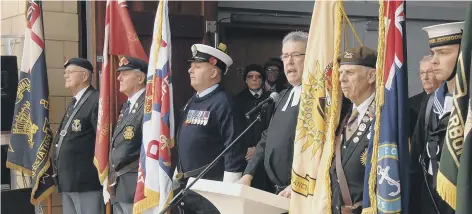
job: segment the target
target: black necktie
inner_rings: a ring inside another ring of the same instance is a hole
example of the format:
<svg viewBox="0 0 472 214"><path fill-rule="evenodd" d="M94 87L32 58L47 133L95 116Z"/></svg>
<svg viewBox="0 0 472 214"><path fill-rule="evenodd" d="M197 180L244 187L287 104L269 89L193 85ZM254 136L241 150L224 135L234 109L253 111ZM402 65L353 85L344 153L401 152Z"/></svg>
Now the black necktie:
<svg viewBox="0 0 472 214"><path fill-rule="evenodd" d="M72 97L72 100L67 109L67 115L65 116L69 117L70 113L71 115L74 109L74 106L76 102L77 101L75 97Z"/></svg>
<svg viewBox="0 0 472 214"><path fill-rule="evenodd" d="M127 116L129 114L130 106L130 101L128 100L125 104L124 102L123 109L123 117Z"/></svg>
<svg viewBox="0 0 472 214"><path fill-rule="evenodd" d="M259 94L255 93L257 94L254 94L254 96L257 100L259 98Z"/></svg>

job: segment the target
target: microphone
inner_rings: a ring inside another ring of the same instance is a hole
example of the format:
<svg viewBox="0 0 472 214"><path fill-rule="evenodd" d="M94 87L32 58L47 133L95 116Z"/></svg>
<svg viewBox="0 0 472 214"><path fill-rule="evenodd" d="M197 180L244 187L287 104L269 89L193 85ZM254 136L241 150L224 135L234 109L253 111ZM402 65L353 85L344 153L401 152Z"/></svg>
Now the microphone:
<svg viewBox="0 0 472 214"><path fill-rule="evenodd" d="M255 112L262 106L270 101L277 102L279 98L279 94L276 92L272 92L269 97L259 103L253 108L245 114L246 118L249 119L250 119L250 115L251 115Z"/></svg>

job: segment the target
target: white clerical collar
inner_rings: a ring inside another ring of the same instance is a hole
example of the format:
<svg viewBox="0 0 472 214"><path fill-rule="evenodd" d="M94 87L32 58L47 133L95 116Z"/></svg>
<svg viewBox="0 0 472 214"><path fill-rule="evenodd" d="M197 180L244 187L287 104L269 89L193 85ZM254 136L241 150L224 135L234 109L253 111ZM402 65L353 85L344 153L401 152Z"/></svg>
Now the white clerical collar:
<svg viewBox="0 0 472 214"><path fill-rule="evenodd" d="M260 95L259 96L259 98L262 94L262 89L262 88L258 90L260 91L255 92L249 89L250 93L254 96L256 94Z"/></svg>
<svg viewBox="0 0 472 214"><path fill-rule="evenodd" d="M143 92L144 94L145 88L143 88L141 89L137 92L130 98L128 100L130 103L129 111L131 112L131 109L132 111L134 105L137 101L141 95Z"/></svg>
<svg viewBox="0 0 472 214"><path fill-rule="evenodd" d="M90 85L82 89L74 96L76 100L75 105L74 103L74 107L76 106L78 102L81 98L85 92L90 86Z"/></svg>
<svg viewBox="0 0 472 214"><path fill-rule="evenodd" d="M356 109L357 109L359 117L358 115L357 119L358 125L362 122L362 119L367 111L370 105L374 99L375 97L375 93L372 93L369 97L358 106L357 107L354 103L353 106L353 110Z"/></svg>
<svg viewBox="0 0 472 214"><path fill-rule="evenodd" d="M297 85L299 86L295 86L291 89L290 94L285 104L282 109L282 111L285 111L287 108L292 97L293 96L292 102L291 103L291 107L298 105L299 101L300 101L301 93L301 89L302 89L301 85Z"/></svg>
<svg viewBox="0 0 472 214"><path fill-rule="evenodd" d="M217 85L214 85L204 90L200 93L197 92L197 97L203 97L215 90L219 85L220 84L215 84Z"/></svg>

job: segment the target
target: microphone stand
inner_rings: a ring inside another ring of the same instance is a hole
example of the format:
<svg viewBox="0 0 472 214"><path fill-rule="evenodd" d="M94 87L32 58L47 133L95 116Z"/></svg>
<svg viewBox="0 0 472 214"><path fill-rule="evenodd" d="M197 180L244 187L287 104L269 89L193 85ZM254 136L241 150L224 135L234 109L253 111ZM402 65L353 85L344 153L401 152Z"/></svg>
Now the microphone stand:
<svg viewBox="0 0 472 214"><path fill-rule="evenodd" d="M223 156L250 128L256 123L260 121L261 121L261 110L257 116L255 120L241 133L239 134L237 138L232 141L230 145L225 148L204 170L188 185L183 189L175 196L173 198L167 207L160 212L159 214L164 214L172 208L176 206L187 194L190 188L209 171Z"/></svg>

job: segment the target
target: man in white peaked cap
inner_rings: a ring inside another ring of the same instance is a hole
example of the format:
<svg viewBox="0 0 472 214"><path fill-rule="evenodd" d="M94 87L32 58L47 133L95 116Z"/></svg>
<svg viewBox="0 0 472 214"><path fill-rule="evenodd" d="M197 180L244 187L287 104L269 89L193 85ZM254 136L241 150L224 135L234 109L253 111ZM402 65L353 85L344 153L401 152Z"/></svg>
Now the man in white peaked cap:
<svg viewBox="0 0 472 214"><path fill-rule="evenodd" d="M197 177L240 133L240 128L236 125L241 123L237 119L232 108L233 104L230 95L219 86L221 79L233 62L231 58L226 53L226 47L223 43L217 48L200 44L196 44L191 47L193 57L190 61L190 67L189 71L191 85L196 91L182 110L176 138L178 155L177 172L176 179L180 180L181 188L185 187L189 177ZM247 146L241 141L233 145L219 162L201 178L206 179L227 182L235 182L241 177L245 164L245 158ZM200 213L211 214L219 212L209 201L194 192L190 191L179 207L187 214Z"/></svg>
<svg viewBox="0 0 472 214"><path fill-rule="evenodd" d="M442 213L440 214L454 213L453 209L437 194L436 181L443 144L445 140L447 127L450 114L453 108L453 99L452 95L454 90L455 72L455 67L460 47L464 22L451 23L436 25L423 28L428 34L429 38L430 54L432 58L433 69L436 79L443 82L441 86L433 93L427 95L423 101L419 112L418 119L412 138L411 153L411 167L410 176L411 180L410 189L410 213Z"/></svg>

